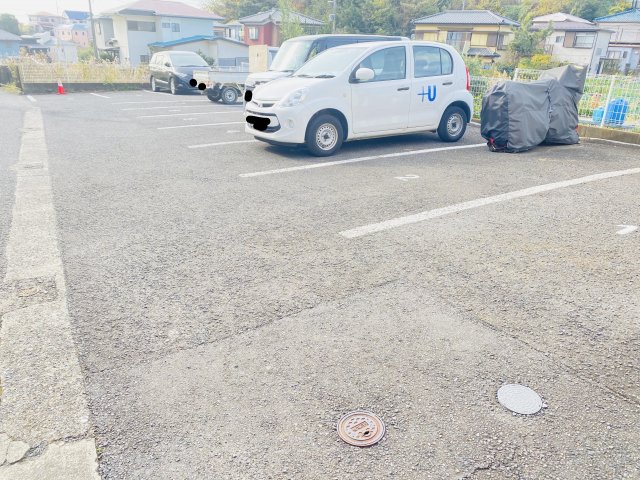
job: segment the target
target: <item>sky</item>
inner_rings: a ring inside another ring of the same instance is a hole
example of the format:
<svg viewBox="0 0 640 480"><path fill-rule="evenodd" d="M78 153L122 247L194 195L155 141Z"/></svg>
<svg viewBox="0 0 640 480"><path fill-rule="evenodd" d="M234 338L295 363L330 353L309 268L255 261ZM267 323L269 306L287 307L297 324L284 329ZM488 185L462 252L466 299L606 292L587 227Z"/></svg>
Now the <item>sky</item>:
<svg viewBox="0 0 640 480"><path fill-rule="evenodd" d="M22 22L27 23L27 14L42 11L61 14L63 10L79 10L88 11L88 0L0 0L0 13L10 13L15 15ZM102 11L133 2L135 0L92 0L92 6L95 15ZM184 3L199 7L205 2L202 0L178 0Z"/></svg>

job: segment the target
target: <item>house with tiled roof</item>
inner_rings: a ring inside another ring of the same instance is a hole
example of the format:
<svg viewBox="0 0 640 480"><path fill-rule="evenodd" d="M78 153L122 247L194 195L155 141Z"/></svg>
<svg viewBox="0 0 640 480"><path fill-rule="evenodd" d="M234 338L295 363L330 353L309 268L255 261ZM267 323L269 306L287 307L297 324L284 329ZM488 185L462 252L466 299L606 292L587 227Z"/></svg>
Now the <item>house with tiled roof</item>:
<svg viewBox="0 0 640 480"><path fill-rule="evenodd" d="M544 41L544 52L551 55L554 60L588 67L591 73L599 73L602 68L602 62L607 56L609 42L612 32L585 19L565 13L559 12L536 17L532 19L531 29L535 31L550 29L551 33Z"/></svg>
<svg viewBox="0 0 640 480"><path fill-rule="evenodd" d="M244 42L249 45L260 45L279 46L283 40L281 32L281 26L283 19L282 12L276 8L241 18L237 21L243 26ZM318 33L319 29L325 24L322 21L302 14L297 12L289 12L289 19L290 21L300 24L306 34L311 34Z"/></svg>
<svg viewBox="0 0 640 480"><path fill-rule="evenodd" d="M607 62L610 70L614 69L624 73L640 70L640 8L638 8L639 3L635 1L634 8L623 12L602 17L595 19L596 24L607 29L612 31L606 62Z"/></svg>
<svg viewBox="0 0 640 480"><path fill-rule="evenodd" d="M88 47L90 43L90 29L87 24L77 23L69 23L71 24L58 25L55 29L55 36L61 40L74 43L81 47Z"/></svg>
<svg viewBox="0 0 640 480"><path fill-rule="evenodd" d="M515 21L497 14L488 10L448 10L439 13L423 17L413 21L414 29L413 37L417 40L435 41L451 45L463 54L477 57L487 62L494 61L502 56L514 35L514 31L520 24Z"/></svg>
<svg viewBox="0 0 640 480"><path fill-rule="evenodd" d="M28 15L29 24L33 29L33 31L37 33L46 32L52 32L56 26L66 23L66 19L62 16L45 11L41 11Z"/></svg>
<svg viewBox="0 0 640 480"><path fill-rule="evenodd" d="M152 53L159 51L169 51L173 50L188 51L206 55L214 60L217 67L239 67L249 62L249 47L241 41L233 39L220 35L197 35L176 40L150 43L149 47Z"/></svg>
<svg viewBox="0 0 640 480"><path fill-rule="evenodd" d="M19 49L21 41L20 37L10 32L4 30L0 30L0 58L15 57L19 57Z"/></svg>
<svg viewBox="0 0 640 480"><path fill-rule="evenodd" d="M122 63L135 66L141 63L148 63L151 55L149 45L158 42L168 42L199 35L208 36L214 35L215 30L222 28L223 18L211 12L203 10L181 2L165 0L139 0L132 3L103 12L96 17L96 44L100 50L109 52Z"/></svg>

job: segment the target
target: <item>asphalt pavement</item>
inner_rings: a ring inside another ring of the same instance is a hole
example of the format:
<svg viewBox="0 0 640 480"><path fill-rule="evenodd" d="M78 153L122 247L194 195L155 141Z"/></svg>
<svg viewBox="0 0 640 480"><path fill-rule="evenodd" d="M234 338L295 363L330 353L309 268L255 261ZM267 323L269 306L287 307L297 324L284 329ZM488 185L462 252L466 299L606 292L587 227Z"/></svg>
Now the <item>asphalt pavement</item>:
<svg viewBox="0 0 640 480"><path fill-rule="evenodd" d="M640 346L640 230L621 235L626 226L640 226L640 151L638 147L596 141L573 146L545 146L517 155L490 153L473 124L461 142L447 145L432 133L346 143L337 156L319 160L301 149L266 146L244 133L241 106L217 105L198 95L175 96L141 91L20 97L3 95L11 134L3 138L0 187L0 267L6 264L4 252L13 199L11 165L17 153L22 112L36 107L42 112L70 323L83 376L102 479L448 479L640 479ZM359 409L371 410L385 421L388 433L380 444L363 450L339 440L334 427L342 414ZM505 383L524 383L541 395L546 407L534 416L513 415L496 401L496 390Z"/></svg>

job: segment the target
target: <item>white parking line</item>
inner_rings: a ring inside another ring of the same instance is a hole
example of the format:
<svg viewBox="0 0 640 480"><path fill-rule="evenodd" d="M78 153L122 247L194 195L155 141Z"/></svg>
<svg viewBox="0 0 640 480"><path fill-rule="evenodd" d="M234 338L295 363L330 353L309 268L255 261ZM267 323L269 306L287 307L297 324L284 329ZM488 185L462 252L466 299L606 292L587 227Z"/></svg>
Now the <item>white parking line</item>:
<svg viewBox="0 0 640 480"><path fill-rule="evenodd" d="M242 112L224 111L213 111L209 112L196 112L180 113L166 114L150 115L146 115L135 117L138 118L150 118L167 117L182 116L186 115L190 116L195 115L200 115L223 114L232 114L240 113Z"/></svg>
<svg viewBox="0 0 640 480"><path fill-rule="evenodd" d="M587 183L622 176L636 174L640 174L640 167L631 169L601 173L564 181L541 185L511 192L464 202L437 209L422 212L356 228L339 232L339 234L347 238L355 238L395 228L409 224L415 223L483 206L523 197L534 195L558 189Z"/></svg>
<svg viewBox="0 0 640 480"><path fill-rule="evenodd" d="M173 126L163 127L159 127L156 129L161 130L171 129L186 128L196 127L213 126L227 125L238 124L244 124L245 122L243 121L241 122L225 122L215 123L201 124L185 125Z"/></svg>
<svg viewBox="0 0 640 480"><path fill-rule="evenodd" d="M33 96L29 95L25 96L27 97L27 99L34 103L36 102L36 100Z"/></svg>
<svg viewBox="0 0 640 480"><path fill-rule="evenodd" d="M91 93L90 91L90 95L96 96L99 97L108 99L111 98L111 97L95 93Z"/></svg>
<svg viewBox="0 0 640 480"><path fill-rule="evenodd" d="M204 144L194 145L189 146L186 148L192 149L210 147L217 146L234 144L251 143L256 143L259 141L255 140L240 140L238 141L233 141L221 142Z"/></svg>
<svg viewBox="0 0 640 480"><path fill-rule="evenodd" d="M199 105L180 105L162 106L146 107L142 107L124 108L120 110L124 111L147 110L166 109L170 109L181 108L179 109L188 108L196 108L215 107L220 105L208 104L201 104L203 105L197 104ZM229 107L234 109L238 107L236 107Z"/></svg>
<svg viewBox="0 0 640 480"><path fill-rule="evenodd" d="M338 165L361 162L387 158L391 158L428 153L452 150L475 148L486 146L483 142L482 144L463 145L455 146L434 148L428 149L412 150L387 154L376 155L336 161L330 162L324 162L307 165L257 172L241 174L239 176L244 178L260 176L273 174L284 173L295 171L327 167Z"/></svg>
<svg viewBox="0 0 640 480"><path fill-rule="evenodd" d="M203 105L206 105L210 103L209 101L197 100L150 100L146 101L136 101L116 102L112 103L115 105L134 104L164 103L192 103L197 102Z"/></svg>

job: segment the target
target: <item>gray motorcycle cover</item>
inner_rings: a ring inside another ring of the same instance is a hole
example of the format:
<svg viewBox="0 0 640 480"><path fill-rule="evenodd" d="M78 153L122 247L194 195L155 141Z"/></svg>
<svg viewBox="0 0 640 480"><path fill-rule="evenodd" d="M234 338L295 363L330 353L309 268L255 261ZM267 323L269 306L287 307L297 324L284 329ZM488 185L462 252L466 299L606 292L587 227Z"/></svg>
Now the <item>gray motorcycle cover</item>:
<svg viewBox="0 0 640 480"><path fill-rule="evenodd" d="M537 82L525 83L506 81L494 85L483 98L481 117L481 133L493 151L520 152L528 150L544 142L558 144L574 144L580 141L576 130L578 125L578 104L583 93L587 73L585 68L571 65L545 71Z"/></svg>
<svg viewBox="0 0 640 480"><path fill-rule="evenodd" d="M520 152L528 150L542 143L545 139L550 127L550 107L549 80L540 82L522 83L511 81L500 82L492 87L483 98L481 116L481 134L487 141L493 151Z"/></svg>

